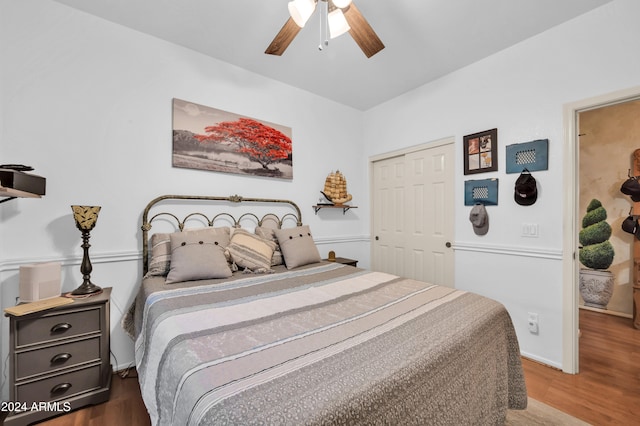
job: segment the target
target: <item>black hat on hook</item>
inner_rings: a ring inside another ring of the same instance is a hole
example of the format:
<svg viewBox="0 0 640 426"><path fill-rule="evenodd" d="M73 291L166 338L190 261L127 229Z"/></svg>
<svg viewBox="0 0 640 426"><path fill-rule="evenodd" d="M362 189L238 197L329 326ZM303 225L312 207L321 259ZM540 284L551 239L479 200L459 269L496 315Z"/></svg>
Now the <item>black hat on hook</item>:
<svg viewBox="0 0 640 426"><path fill-rule="evenodd" d="M534 204L537 199L537 186L535 178L531 174L528 169L525 168L517 179L515 185L515 189L514 198L516 203L520 205L527 206Z"/></svg>
<svg viewBox="0 0 640 426"><path fill-rule="evenodd" d="M631 176L622 184L621 188L621 192L626 195L629 195L634 202L640 202L640 183L635 176Z"/></svg>
<svg viewBox="0 0 640 426"><path fill-rule="evenodd" d="M623 231L624 231L631 234L636 234L636 233L638 229L638 224L637 217L634 216L630 214L626 219L624 219L621 226Z"/></svg>

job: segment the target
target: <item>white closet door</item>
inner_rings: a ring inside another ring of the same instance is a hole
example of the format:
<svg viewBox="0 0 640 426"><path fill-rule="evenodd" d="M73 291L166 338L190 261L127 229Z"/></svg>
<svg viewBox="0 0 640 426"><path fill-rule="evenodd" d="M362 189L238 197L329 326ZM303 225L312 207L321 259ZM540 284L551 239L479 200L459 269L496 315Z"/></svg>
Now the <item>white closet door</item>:
<svg viewBox="0 0 640 426"><path fill-rule="evenodd" d="M454 287L453 273L454 268L453 251L450 244L453 240L453 158L454 144L449 143L374 162L373 167L373 219L372 265L374 270L383 271L440 285Z"/></svg>
<svg viewBox="0 0 640 426"><path fill-rule="evenodd" d="M373 180L374 184L372 218L374 233L372 266L374 270L405 276L405 227L405 164L404 155L375 162L373 166Z"/></svg>

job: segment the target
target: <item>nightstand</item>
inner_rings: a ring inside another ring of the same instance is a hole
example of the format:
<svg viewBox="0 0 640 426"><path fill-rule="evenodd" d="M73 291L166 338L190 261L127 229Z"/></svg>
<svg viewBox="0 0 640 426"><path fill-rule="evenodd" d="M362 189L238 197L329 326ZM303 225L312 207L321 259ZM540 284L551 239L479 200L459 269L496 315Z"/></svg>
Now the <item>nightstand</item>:
<svg viewBox="0 0 640 426"><path fill-rule="evenodd" d="M344 264L356 267L358 262L359 261L347 258L340 257L336 257L334 260L324 259L324 260L328 261L332 261L337 263Z"/></svg>
<svg viewBox="0 0 640 426"><path fill-rule="evenodd" d="M104 288L102 293L82 299L75 299L74 303L22 316L10 316L10 405L25 411L12 413L5 421L4 425L24 425L58 415L84 406L106 402L109 398L112 370L110 363L110 298L111 288Z"/></svg>

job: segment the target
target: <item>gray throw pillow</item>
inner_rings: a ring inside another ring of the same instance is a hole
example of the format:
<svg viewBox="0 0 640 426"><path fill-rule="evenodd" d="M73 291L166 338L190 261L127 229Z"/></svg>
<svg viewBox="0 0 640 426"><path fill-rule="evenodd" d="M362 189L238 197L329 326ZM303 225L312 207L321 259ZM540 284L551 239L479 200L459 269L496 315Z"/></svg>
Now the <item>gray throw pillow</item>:
<svg viewBox="0 0 640 426"><path fill-rule="evenodd" d="M165 276L169 273L171 259L170 252L171 248L170 243L170 233L156 233L151 236L150 243L151 258L149 262L148 271L145 277L152 276Z"/></svg>
<svg viewBox="0 0 640 426"><path fill-rule="evenodd" d="M171 247L171 260L170 269L166 280L167 284L186 281L230 277L232 273L224 253L226 247L222 244L228 243L228 236L211 232L211 227L196 231L174 233L170 235Z"/></svg>
<svg viewBox="0 0 640 426"><path fill-rule="evenodd" d="M166 276L170 270L171 260L171 252L170 233L154 233L150 239L150 246L151 258L149 262L148 271L144 277L155 276ZM209 227L211 228L188 229L183 232L203 232L208 234L212 234L218 237L219 243L225 248L228 246L230 238L230 227Z"/></svg>
<svg viewBox="0 0 640 426"><path fill-rule="evenodd" d="M287 269L290 269L312 263L320 262L321 258L318 250L313 240L309 227L306 225L295 228L279 229L274 231L281 249Z"/></svg>

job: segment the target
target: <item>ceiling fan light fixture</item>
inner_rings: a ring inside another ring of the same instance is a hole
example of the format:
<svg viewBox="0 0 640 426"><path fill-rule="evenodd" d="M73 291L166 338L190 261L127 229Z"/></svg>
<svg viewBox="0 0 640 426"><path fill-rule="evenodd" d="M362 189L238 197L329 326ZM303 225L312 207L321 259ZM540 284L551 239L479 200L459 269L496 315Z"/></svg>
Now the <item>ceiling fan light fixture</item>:
<svg viewBox="0 0 640 426"><path fill-rule="evenodd" d="M339 8L343 9L350 5L352 1L353 0L332 0L334 5Z"/></svg>
<svg viewBox="0 0 640 426"><path fill-rule="evenodd" d="M297 25L301 28L305 25L308 20L315 10L316 4L316 0L293 0L288 3L288 9L291 17Z"/></svg>
<svg viewBox="0 0 640 426"><path fill-rule="evenodd" d="M342 11L339 8L332 11L328 14L328 19L330 38L335 38L345 33L351 29Z"/></svg>
<svg viewBox="0 0 640 426"><path fill-rule="evenodd" d="M319 18L320 24L320 39L319 50L323 50L322 45L328 45L328 38L334 38L348 31L353 39L368 59L386 47L385 46L352 0L289 0L288 5L290 16L265 51L266 54L281 56L313 14L319 1L323 1Z"/></svg>

